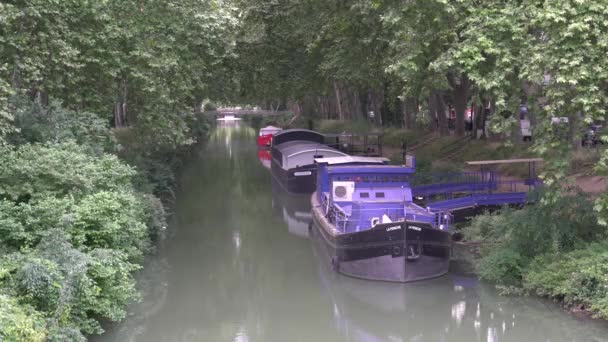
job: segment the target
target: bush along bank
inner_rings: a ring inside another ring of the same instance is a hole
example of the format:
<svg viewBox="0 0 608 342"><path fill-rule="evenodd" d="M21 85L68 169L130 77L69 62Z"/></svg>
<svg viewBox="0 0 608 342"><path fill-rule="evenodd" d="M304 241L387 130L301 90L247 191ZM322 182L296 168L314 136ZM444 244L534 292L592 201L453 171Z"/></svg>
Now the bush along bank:
<svg viewBox="0 0 608 342"><path fill-rule="evenodd" d="M481 278L496 284L498 288L507 294L533 294L554 299L573 311L584 311L595 317L608 319L608 232L605 226L599 225L592 202L587 195L570 191L551 201L543 201L520 210L504 209L495 213L482 215L473 219L470 225L462 230L467 241L483 242L476 261L476 268Z"/></svg>
<svg viewBox="0 0 608 342"><path fill-rule="evenodd" d="M125 317L127 304L138 298L133 272L139 269L145 255L165 228L165 207L158 196L169 196L175 183L174 170L177 157L168 157L170 151L184 148L179 146L148 146L153 152L142 153L144 132L133 131L133 142L120 146L105 122L93 114L70 112L57 105L44 107L32 102L19 104L15 117L16 131L6 137L0 147L0 341L85 341L87 335L102 333L100 320L119 321ZM193 120L184 124L194 125L199 121ZM201 132L207 130L203 124Z"/></svg>

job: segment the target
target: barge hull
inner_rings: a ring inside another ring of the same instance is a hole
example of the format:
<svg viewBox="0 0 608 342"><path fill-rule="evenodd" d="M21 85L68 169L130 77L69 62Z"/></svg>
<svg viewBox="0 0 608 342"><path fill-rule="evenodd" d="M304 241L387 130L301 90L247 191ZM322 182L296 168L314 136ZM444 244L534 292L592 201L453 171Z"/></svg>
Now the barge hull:
<svg viewBox="0 0 608 342"><path fill-rule="evenodd" d="M304 194L308 194L314 192L316 184L316 169L315 165L307 165L288 170L281 168L273 158L271 165L271 172L276 181L289 193Z"/></svg>
<svg viewBox="0 0 608 342"><path fill-rule="evenodd" d="M311 201L313 209L313 225L314 235L324 247L329 258L323 262L329 262L334 270L345 275L366 279L399 282L408 282L438 277L448 272L451 253L451 235L448 231L444 231L434 228L427 223L415 222L402 222L386 224L380 224L371 229L347 234L332 234L333 226L324 216L315 194L313 194Z"/></svg>

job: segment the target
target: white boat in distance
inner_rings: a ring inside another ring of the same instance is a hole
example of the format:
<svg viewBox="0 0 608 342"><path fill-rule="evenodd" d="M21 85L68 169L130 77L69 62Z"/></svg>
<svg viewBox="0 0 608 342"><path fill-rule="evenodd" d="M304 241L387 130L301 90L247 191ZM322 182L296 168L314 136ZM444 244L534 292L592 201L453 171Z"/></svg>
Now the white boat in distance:
<svg viewBox="0 0 608 342"><path fill-rule="evenodd" d="M223 117L221 117L217 118L217 121L238 121L242 120L242 119L233 115L228 114Z"/></svg>

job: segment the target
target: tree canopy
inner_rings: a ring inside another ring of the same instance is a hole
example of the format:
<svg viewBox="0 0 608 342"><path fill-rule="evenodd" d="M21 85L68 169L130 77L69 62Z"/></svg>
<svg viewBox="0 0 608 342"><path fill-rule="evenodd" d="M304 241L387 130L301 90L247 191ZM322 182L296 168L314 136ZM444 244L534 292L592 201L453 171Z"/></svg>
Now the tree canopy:
<svg viewBox="0 0 608 342"><path fill-rule="evenodd" d="M429 122L444 135L448 133L445 112L449 106L455 111L455 134L464 135L465 110L471 106L479 128L487 120L495 133L510 133L519 122L519 107L523 104L529 108L528 115L534 126L533 152L546 159L545 183L550 186L563 178L573 150L579 143L582 133L590 123L606 123L608 54L608 11L603 1L547 1L529 0L505 1L387 0L309 1L281 0L242 0L237 2L242 12L242 33L237 40L237 51L246 63L248 77L241 79L241 94L248 94L260 104L276 102L313 117L336 119L364 119L368 110L380 113L380 123L400 124L412 129L415 122ZM597 171L600 175L608 172L608 153L604 147ZM595 202L604 222L608 197ZM551 119L565 116L569 120L564 129L556 126Z"/></svg>

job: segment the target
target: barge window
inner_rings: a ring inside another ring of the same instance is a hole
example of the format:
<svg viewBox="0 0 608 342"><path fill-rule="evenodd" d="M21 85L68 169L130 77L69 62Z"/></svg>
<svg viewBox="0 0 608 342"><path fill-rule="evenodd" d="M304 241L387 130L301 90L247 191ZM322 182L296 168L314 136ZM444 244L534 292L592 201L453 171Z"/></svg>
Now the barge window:
<svg viewBox="0 0 608 342"><path fill-rule="evenodd" d="M360 198L369 198L369 193L367 192L361 192L360 194Z"/></svg>
<svg viewBox="0 0 608 342"><path fill-rule="evenodd" d="M385 198L385 193L383 192L376 192L375 195L376 198Z"/></svg>

